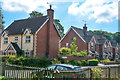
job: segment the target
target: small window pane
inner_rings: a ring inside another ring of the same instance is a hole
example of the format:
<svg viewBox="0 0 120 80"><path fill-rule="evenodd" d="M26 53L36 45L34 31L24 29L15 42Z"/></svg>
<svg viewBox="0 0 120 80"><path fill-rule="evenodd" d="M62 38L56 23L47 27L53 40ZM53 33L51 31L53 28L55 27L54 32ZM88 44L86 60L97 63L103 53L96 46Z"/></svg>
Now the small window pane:
<svg viewBox="0 0 120 80"><path fill-rule="evenodd" d="M30 36L26 36L26 43L30 43Z"/></svg>
<svg viewBox="0 0 120 80"><path fill-rule="evenodd" d="M15 37L15 40L18 40L18 37Z"/></svg>
<svg viewBox="0 0 120 80"><path fill-rule="evenodd" d="M66 48L70 47L69 46L69 43L66 43Z"/></svg>
<svg viewBox="0 0 120 80"><path fill-rule="evenodd" d="M4 44L7 44L8 42L8 38L4 38Z"/></svg>

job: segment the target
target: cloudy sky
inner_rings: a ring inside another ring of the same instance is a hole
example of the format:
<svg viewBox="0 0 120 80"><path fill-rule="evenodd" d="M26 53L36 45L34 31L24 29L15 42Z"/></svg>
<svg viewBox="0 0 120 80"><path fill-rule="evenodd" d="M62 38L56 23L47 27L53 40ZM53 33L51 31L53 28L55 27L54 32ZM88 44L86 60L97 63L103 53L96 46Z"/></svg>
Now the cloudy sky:
<svg viewBox="0 0 120 80"><path fill-rule="evenodd" d="M118 0L0 0L0 5L3 10L2 11L4 18L5 23L5 27L7 27L15 20L28 18L29 17L29 13L35 10L39 12L45 13L43 14L46 15L46 11L49 7L49 4L46 3L48 3L52 4L52 8L54 9L55 13L55 18L60 20L62 25L63 25L65 29L65 33L71 26L75 26L81 28L82 28L85 22L83 21L86 21L88 29L91 30L99 30L111 32L113 33L118 31Z"/></svg>

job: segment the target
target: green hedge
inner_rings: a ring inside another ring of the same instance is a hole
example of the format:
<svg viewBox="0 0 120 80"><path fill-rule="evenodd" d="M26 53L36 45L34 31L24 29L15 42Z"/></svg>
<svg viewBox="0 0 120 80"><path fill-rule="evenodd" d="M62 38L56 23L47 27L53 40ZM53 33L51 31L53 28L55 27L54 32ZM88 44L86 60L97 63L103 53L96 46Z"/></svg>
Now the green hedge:
<svg viewBox="0 0 120 80"><path fill-rule="evenodd" d="M89 66L97 66L98 62L98 60L96 59L92 59L90 60L89 61Z"/></svg>
<svg viewBox="0 0 120 80"><path fill-rule="evenodd" d="M22 57L15 57L11 56L6 60L7 62L8 63L18 65L28 66L35 67L46 67L52 64L52 59L43 58L39 58L25 57L20 56Z"/></svg>

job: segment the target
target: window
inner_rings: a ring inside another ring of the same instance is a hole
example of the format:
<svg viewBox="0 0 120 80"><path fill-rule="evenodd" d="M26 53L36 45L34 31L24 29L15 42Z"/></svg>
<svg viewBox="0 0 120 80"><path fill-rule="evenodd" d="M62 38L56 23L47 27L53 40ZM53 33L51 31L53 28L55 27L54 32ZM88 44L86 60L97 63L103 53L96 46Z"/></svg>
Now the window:
<svg viewBox="0 0 120 80"><path fill-rule="evenodd" d="M57 66L56 70L67 70L67 68L62 66Z"/></svg>
<svg viewBox="0 0 120 80"><path fill-rule="evenodd" d="M104 45L104 49L106 50L106 45Z"/></svg>
<svg viewBox="0 0 120 80"><path fill-rule="evenodd" d="M8 38L4 38L4 44L7 44L8 42Z"/></svg>
<svg viewBox="0 0 120 80"><path fill-rule="evenodd" d="M91 43L91 48L93 48L93 43Z"/></svg>
<svg viewBox="0 0 120 80"><path fill-rule="evenodd" d="M54 65L52 66L47 67L47 69L55 69L56 66Z"/></svg>
<svg viewBox="0 0 120 80"><path fill-rule="evenodd" d="M26 36L26 43L30 43L30 36Z"/></svg>
<svg viewBox="0 0 120 80"><path fill-rule="evenodd" d="M16 42L18 39L18 37L15 37Z"/></svg>
<svg viewBox="0 0 120 80"><path fill-rule="evenodd" d="M26 51L28 52L25 52L25 56L30 56L30 52Z"/></svg>
<svg viewBox="0 0 120 80"><path fill-rule="evenodd" d="M69 46L68 47L69 43L66 43L66 48L70 47Z"/></svg>
<svg viewBox="0 0 120 80"><path fill-rule="evenodd" d="M109 44L108 46L108 50L110 50Z"/></svg>

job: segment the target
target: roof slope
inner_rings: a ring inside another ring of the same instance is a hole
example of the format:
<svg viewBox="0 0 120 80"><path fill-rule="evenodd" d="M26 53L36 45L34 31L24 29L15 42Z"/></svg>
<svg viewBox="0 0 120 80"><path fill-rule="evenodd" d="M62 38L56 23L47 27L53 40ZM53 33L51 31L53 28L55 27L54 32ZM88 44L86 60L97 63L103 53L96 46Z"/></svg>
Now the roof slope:
<svg viewBox="0 0 120 80"><path fill-rule="evenodd" d="M20 53L18 52L21 52L21 50L17 44L18 43L15 43L11 42L12 45L16 51L16 52Z"/></svg>
<svg viewBox="0 0 120 80"><path fill-rule="evenodd" d="M86 31L86 32L79 28L74 27L72 26L73 29L83 38L86 42L90 42L92 38L93 34L92 32Z"/></svg>
<svg viewBox="0 0 120 80"><path fill-rule="evenodd" d="M41 17L31 18L19 20L14 21L10 26L7 26L9 27L4 30L5 31L9 32L8 33L8 35L12 35L23 34L23 31L24 33L25 29L27 29L27 28L31 30L31 33L35 33L44 23L48 18L49 20L49 17L47 16L43 16Z"/></svg>

